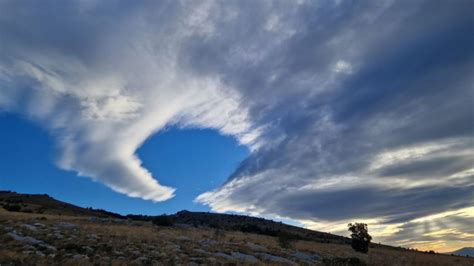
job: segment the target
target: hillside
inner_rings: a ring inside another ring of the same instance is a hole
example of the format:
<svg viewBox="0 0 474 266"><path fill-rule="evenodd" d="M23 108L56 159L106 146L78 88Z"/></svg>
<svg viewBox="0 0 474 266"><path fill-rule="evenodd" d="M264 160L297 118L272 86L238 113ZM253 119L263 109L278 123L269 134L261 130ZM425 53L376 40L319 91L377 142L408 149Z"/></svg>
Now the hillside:
<svg viewBox="0 0 474 266"><path fill-rule="evenodd" d="M122 216L101 210L86 209L62 202L45 195L29 195L10 192L0 192L0 205L11 210L13 206L20 205L20 211L9 211L0 207L0 264L75 265L191 265L259 265L263 264L280 265L473 265L474 259L464 257L424 253L374 244L367 255L354 252L344 237L304 229L264 219L237 215L228 215L190 212L184 211L168 216L142 216L136 215Z"/></svg>
<svg viewBox="0 0 474 266"><path fill-rule="evenodd" d="M22 194L9 191L0 191L0 205L7 209L17 210L25 213L48 214L52 214L74 216L84 216L107 217L115 216L114 214L101 211L102 210L94 210L80 207L54 199L46 194Z"/></svg>
<svg viewBox="0 0 474 266"><path fill-rule="evenodd" d="M474 247L466 247L450 252L446 253L448 254L452 254L460 256L467 256L474 257Z"/></svg>
<svg viewBox="0 0 474 266"><path fill-rule="evenodd" d="M279 232L287 232L293 234L299 238L306 239L319 240L325 242L332 241L330 242L345 243L351 240L347 238L327 233L319 232L285 224L280 222L260 218L238 215L219 214L213 213L197 212L181 211L174 215L176 222L179 223L193 225L201 225L228 230L235 230L252 233L263 234L273 236L278 236Z"/></svg>
<svg viewBox="0 0 474 266"><path fill-rule="evenodd" d="M326 243L350 243L350 239L332 234L314 231L266 219L248 216L223 214L202 212L192 212L184 210L172 215L167 215L176 225L187 225L195 227L203 227L251 233L274 236L284 233L294 238L300 239L311 240ZM45 194L22 194L6 191L0 191L0 204L8 209L12 207L17 207L20 212L43 214L58 214L72 216L83 216L126 219L145 221L153 221L155 216L133 215L124 216L102 210L96 210L88 208L83 208L67 203L59 201Z"/></svg>

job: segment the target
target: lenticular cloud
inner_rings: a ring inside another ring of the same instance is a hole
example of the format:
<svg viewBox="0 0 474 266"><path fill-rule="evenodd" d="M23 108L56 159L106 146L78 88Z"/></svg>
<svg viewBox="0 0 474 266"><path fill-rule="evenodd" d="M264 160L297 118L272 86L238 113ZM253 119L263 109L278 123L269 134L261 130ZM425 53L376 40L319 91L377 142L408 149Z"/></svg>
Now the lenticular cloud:
<svg viewBox="0 0 474 266"><path fill-rule="evenodd" d="M124 3L109 11L102 6L83 3L49 3L53 6L37 9L35 2L20 7L8 2L1 2L0 7L0 32L1 36L0 71L0 110L23 113L49 129L56 138L61 150L58 163L61 168L77 171L79 175L90 177L105 184L114 190L131 196L160 202L173 197L175 189L160 184L142 164L134 152L147 138L167 125L178 124L185 126L214 128L225 134L235 135L243 144L253 145L258 135L249 122L247 111L240 104L239 95L217 77L201 78L180 66L180 48L191 36L211 34L205 24L209 6L182 6L172 3L155 6L130 6ZM26 7L28 15L20 16Z"/></svg>

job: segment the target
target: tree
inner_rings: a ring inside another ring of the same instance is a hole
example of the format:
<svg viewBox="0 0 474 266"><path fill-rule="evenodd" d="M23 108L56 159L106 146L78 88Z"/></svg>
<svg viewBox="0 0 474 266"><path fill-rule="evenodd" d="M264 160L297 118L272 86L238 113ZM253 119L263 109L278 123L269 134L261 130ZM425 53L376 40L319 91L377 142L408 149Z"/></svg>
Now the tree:
<svg viewBox="0 0 474 266"><path fill-rule="evenodd" d="M369 244L372 238L368 233L368 228L367 224L363 223L349 223L348 225L348 229L351 233L352 242L351 244L353 249L357 252L366 253L368 252Z"/></svg>
<svg viewBox="0 0 474 266"><path fill-rule="evenodd" d="M7 210L7 211L14 212L20 212L21 210L21 206L17 204L5 204L7 205L3 205L3 208Z"/></svg>
<svg viewBox="0 0 474 266"><path fill-rule="evenodd" d="M152 223L159 226L173 226L174 224L174 220L171 216L163 215L159 215L161 216L156 216L152 218Z"/></svg>

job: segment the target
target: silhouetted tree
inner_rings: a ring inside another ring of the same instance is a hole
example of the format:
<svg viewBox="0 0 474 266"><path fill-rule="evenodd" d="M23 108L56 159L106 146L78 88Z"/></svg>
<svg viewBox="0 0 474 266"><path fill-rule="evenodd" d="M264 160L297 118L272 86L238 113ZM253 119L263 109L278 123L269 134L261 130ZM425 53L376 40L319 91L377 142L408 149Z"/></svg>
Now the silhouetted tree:
<svg viewBox="0 0 474 266"><path fill-rule="evenodd" d="M353 249L357 252L366 253L368 252L369 244L372 238L368 233L368 228L367 224L363 223L349 223L348 225L348 229L351 233L352 242L351 243Z"/></svg>

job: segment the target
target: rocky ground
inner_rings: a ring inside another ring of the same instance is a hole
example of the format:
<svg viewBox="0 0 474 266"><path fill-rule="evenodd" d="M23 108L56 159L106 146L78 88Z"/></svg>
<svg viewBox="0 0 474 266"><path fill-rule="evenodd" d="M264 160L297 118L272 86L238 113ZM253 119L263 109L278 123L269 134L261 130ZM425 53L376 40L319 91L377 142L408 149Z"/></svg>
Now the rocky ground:
<svg viewBox="0 0 474 266"><path fill-rule="evenodd" d="M251 236L245 240L245 234L215 230L184 227L159 227L147 222L142 222L105 218L91 218L38 215L18 213L14 215L9 215L0 220L0 228L2 247L0 262L7 263L68 264L134 264L138 265L147 264L183 264L187 265L208 264L253 264L257 263L292 264L316 264L323 260L319 254L279 248L275 245L268 247L258 243L261 236ZM257 238L253 243L250 238Z"/></svg>
<svg viewBox="0 0 474 266"><path fill-rule="evenodd" d="M153 223L109 218L77 217L58 215L45 215L9 212L0 209L0 264L79 265L195 265L203 264L214 265L266 264L279 265L363 265L367 264L380 265L392 265L389 258L400 260L400 255L387 253L393 251L373 250L366 255L353 252L348 245L323 244L304 241L297 241L283 248L276 238L272 237L245 233L184 226L164 227L151 224ZM447 258L453 262L443 265L472 265L474 260L460 257L441 255L420 254L433 257L433 266ZM412 258L405 253L405 263L397 265L417 265L416 257Z"/></svg>

